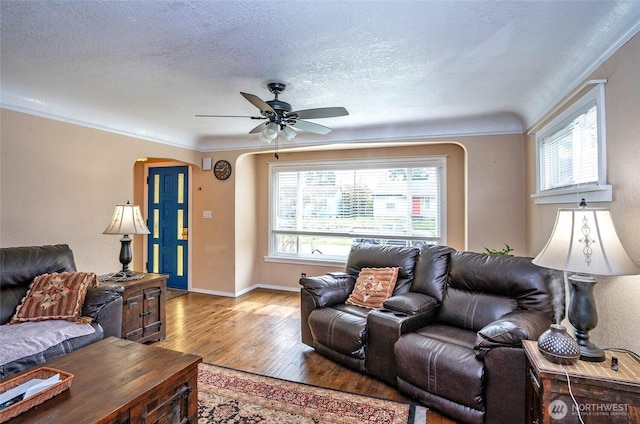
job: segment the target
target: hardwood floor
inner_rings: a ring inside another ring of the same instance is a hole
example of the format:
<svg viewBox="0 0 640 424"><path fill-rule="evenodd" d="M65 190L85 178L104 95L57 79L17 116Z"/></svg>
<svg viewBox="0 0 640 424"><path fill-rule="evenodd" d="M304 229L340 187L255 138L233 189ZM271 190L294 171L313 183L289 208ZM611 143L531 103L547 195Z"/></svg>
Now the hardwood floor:
<svg viewBox="0 0 640 424"><path fill-rule="evenodd" d="M300 341L300 306L299 293L258 289L237 298L231 298L192 293L166 301L167 332L165 340L153 345L199 355L206 362L283 379L394 400L406 401L410 400L394 388L376 379L344 367L320 355ZM454 422L431 410L428 415L428 424L450 424Z"/></svg>

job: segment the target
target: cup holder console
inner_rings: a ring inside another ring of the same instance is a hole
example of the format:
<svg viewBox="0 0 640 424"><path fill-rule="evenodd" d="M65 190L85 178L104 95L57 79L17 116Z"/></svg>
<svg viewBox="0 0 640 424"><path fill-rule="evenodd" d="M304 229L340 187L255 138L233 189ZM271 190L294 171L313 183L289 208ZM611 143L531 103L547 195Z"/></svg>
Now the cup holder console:
<svg viewBox="0 0 640 424"><path fill-rule="evenodd" d="M377 310L382 313L391 314L396 317L400 318L404 318L408 317L408 315L404 313L392 311L392 310L382 308L382 309Z"/></svg>

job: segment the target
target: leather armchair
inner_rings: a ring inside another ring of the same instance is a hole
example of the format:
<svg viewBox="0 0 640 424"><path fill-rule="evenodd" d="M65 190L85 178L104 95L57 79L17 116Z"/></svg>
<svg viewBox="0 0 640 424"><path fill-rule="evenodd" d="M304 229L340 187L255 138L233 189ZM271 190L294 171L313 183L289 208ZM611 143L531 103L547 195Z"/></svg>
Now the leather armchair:
<svg viewBox="0 0 640 424"><path fill-rule="evenodd" d="M398 388L428 406L438 410L460 421L470 423L516 423L525 421L526 359L520 343L523 339L535 340L554 320L552 286L562 284L561 273L532 265L530 258L499 256L468 252L451 253L451 266L447 283L442 292L442 303L433 321L413 332L401 335L394 347L398 378ZM558 299L560 305L564 306L564 299Z"/></svg>
<svg viewBox="0 0 640 424"><path fill-rule="evenodd" d="M305 277L301 279L301 324L302 342L315 348L317 352L350 368L371 374L390 384L396 385L396 365L393 346L400 335L417 329L432 320L441 300L449 269L449 254L453 249L443 246L424 246L420 248L357 243L352 246L344 272L337 272L315 277ZM353 289L360 270L366 267L401 267L393 295L383 303L383 308L373 310L345 303ZM417 282L418 275L421 282Z"/></svg>
<svg viewBox="0 0 640 424"><path fill-rule="evenodd" d="M323 355L350 368L360 371L366 371L367 316L371 310L366 308L345 303L352 291L361 269L367 267L401 267L393 295L404 293L409 291L419 250L415 248L357 243L352 246L344 273L332 273L317 277L304 277L300 280L301 288L301 313L302 341Z"/></svg>

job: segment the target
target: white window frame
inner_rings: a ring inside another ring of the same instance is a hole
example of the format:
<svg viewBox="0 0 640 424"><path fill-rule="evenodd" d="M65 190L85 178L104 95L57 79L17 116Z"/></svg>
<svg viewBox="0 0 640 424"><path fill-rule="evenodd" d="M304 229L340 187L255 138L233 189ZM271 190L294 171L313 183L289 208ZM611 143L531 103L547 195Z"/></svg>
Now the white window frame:
<svg viewBox="0 0 640 424"><path fill-rule="evenodd" d="M419 157L376 158L362 159L311 161L300 161L283 163L273 162L269 164L269 212L268 225L269 231L268 238L269 242L268 255L264 257L265 261L270 262L334 266L344 266L347 258L330 258L314 259L307 256L276 255L275 240L272 218L273 203L273 179L274 169L281 171L297 171L349 169L388 168L390 164L399 168L406 167L427 167L431 166L440 168L440 196L441 200L438 206L439 220L439 244L446 245L446 192L446 156L424 156Z"/></svg>
<svg viewBox="0 0 640 424"><path fill-rule="evenodd" d="M605 102L605 84L600 82L574 103L540 130L536 135L536 193L531 196L537 204L547 204L579 202L584 197L587 202L607 202L612 201L612 186L607 184L606 153L606 125ZM594 183L578 183L570 186L545 190L541 190L541 154L542 142L549 134L553 133L566 126L578 116L585 112L585 108L595 102L597 115L598 161L598 181Z"/></svg>

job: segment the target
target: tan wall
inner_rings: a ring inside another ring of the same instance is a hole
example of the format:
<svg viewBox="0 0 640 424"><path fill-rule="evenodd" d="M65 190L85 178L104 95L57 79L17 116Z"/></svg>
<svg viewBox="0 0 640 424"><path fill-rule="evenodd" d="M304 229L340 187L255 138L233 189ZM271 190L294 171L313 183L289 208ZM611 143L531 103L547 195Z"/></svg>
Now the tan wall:
<svg viewBox="0 0 640 424"><path fill-rule="evenodd" d="M299 273L322 274L327 268L266 263L266 164L273 156L244 151L201 153L2 109L1 113L0 152L0 246L36 245L51 243L67 243L73 248L78 268L103 273L118 269L119 237L102 235L115 205L133 198L136 203L144 202L143 170L135 161L141 157L169 159L192 165L190 287L195 290L232 295L249 289L258 283L296 289ZM501 135L424 141L461 145L465 152L466 212L455 203L450 205L449 240L454 247L482 251L484 247L501 248L505 242L515 248L518 255L535 255L543 246L552 228L557 208L571 205L535 205L528 195L535 191L535 139L520 135ZM609 204L622 241L637 264L640 257L640 143L640 78L640 36L636 36L594 73L593 78L608 78L606 89L609 181L614 187L614 201ZM634 325L640 305L640 276L601 278L595 290L601 322L592 335L601 346L618 346L640 351L640 338ZM229 160L234 166L232 177L225 181L217 181L210 171L200 171L199 165L203 156ZM281 153L281 161L300 157L341 157L348 154L378 154L371 150L307 153ZM144 260L141 250L144 243L138 237L134 241L134 267L139 270ZM413 150L433 151L433 146L391 149L392 154L403 155ZM450 175L450 185L460 190L461 183ZM204 210L212 211L212 220L201 217Z"/></svg>
<svg viewBox="0 0 640 424"><path fill-rule="evenodd" d="M613 185L613 202L595 203L588 206L610 208L620 238L628 253L637 265L640 261L640 187L640 81L640 36L636 35L587 79L604 78L608 79L605 90L607 141L608 182ZM596 277L599 281L594 290L599 313L599 326L590 333L593 341L601 347L618 347L640 352L640 333L636 325L640 308L640 276L608 277ZM561 207L577 207L573 204L535 205L528 195L535 192L535 137L526 137L526 206L527 250L531 255L536 255L544 246L551 232L555 219L557 209Z"/></svg>
<svg viewBox="0 0 640 424"><path fill-rule="evenodd" d="M275 160L272 153L237 151L233 152L205 153L200 156L212 156L214 161L221 159L229 160L233 166L232 176L226 181L217 181L210 172L204 172L194 167L194 186L191 230L192 254L191 289L200 292L225 295L237 295L253 288L257 285L292 290L299 289L297 282L301 271L311 275L321 274L336 267L300 265L264 261L268 251L268 163ZM280 152L279 161L360 157L433 155L448 155L448 244L458 249L464 249L468 244L470 250L482 251L485 246L500 248L507 242L521 255L524 250L524 204L521 193L523 146L521 135L468 137L453 141L445 140L414 141L411 146L376 148L361 148L306 152ZM201 218L204 210L212 211L213 219ZM470 238L465 231L466 226L470 228Z"/></svg>
<svg viewBox="0 0 640 424"><path fill-rule="evenodd" d="M260 284L295 290L301 271L311 275L325 273L328 268L264 262L267 252L268 162L273 160L273 154L243 151L201 153L2 109L0 236L0 245L8 246L68 243L74 251L79 268L101 274L118 270L119 237L102 235L116 203L128 200L143 206L146 198L146 168L160 164L191 164L191 186L189 286L192 290L215 294L236 295ZM498 248L507 242L521 253L524 248L524 208L518 182L523 178L522 135L469 137L453 140L430 140L412 141L411 146L291 153L281 152L280 161L303 159L423 155L448 155L448 244L458 249L483 250L484 246ZM229 160L233 166L233 175L226 182L215 179L212 172L200 170L201 159L207 156ZM144 269L145 251L141 236L134 239L134 269ZM204 219L203 211L211 211L212 219ZM148 162L135 162L140 157L150 158Z"/></svg>
<svg viewBox="0 0 640 424"><path fill-rule="evenodd" d="M272 154L246 151L201 153L2 109L1 158L0 246L9 246L54 243L68 243L74 251L79 268L101 274L118 270L119 236L102 236L115 204L131 199L143 207L146 196L146 168L157 163L191 164L190 281L190 290L234 296L259 284L297 290L297 279L302 271L312 275L327 272L327 268L264 262L267 251L267 200L268 162L274 159ZM280 161L308 158L341 158L384 155L447 154L453 159L448 166L448 243L456 248L482 251L485 246L497 248L508 242L520 254L524 249L524 203L521 195L523 159L522 135L503 135L437 140L412 141L409 147L340 150L299 153L281 152ZM211 171L200 170L201 159L207 156L229 160L233 166L232 176L226 181L215 180ZM145 258L143 237L135 237L133 269L143 269ZM212 219L203 218L203 211L212 211ZM140 157L151 158L147 163L135 162Z"/></svg>
<svg viewBox="0 0 640 424"><path fill-rule="evenodd" d="M335 160L348 160L352 158L438 156L447 156L447 222L448 244L463 249L465 244L464 224L465 200L464 191L465 155L463 150L460 146L453 144L427 144L413 147L396 147L338 150L319 152L280 153L278 162L299 161L316 159ZM298 288L298 279L302 271L308 275L318 275L337 268L316 267L308 265L296 265L274 262L265 262L259 259L268 255L269 175L268 177L269 163L275 162L274 154L262 154L257 156L256 164L258 169L256 186L258 190L258 224L256 236L258 243L258 251L257 278L261 283L272 285L281 285Z"/></svg>
<svg viewBox="0 0 640 424"><path fill-rule="evenodd" d="M522 189L524 182L524 150L523 135L512 135L475 137L460 139L467 151L468 169L468 250L482 252L486 247L500 250L507 244L515 250L511 253L517 256L525 256L524 221L525 204L522 195Z"/></svg>
<svg viewBox="0 0 640 424"><path fill-rule="evenodd" d="M134 166L138 157L168 157L193 163L199 160L195 152L188 150L11 111L3 109L1 117L0 164L0 246L11 246L67 243L73 249L77 267L100 274L119 270L121 266L118 260L120 247L119 236L102 234L110 219L115 205L129 200L140 201L134 194ZM134 267L139 270L144 260L140 251L142 236L134 236Z"/></svg>

